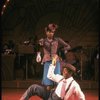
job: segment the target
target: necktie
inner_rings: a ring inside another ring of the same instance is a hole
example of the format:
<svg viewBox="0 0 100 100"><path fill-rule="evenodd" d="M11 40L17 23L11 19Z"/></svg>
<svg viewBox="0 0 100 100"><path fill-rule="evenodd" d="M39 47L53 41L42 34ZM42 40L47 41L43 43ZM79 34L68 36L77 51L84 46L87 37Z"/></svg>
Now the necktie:
<svg viewBox="0 0 100 100"><path fill-rule="evenodd" d="M61 93L61 99L63 99L65 95L66 87L66 80L64 78L62 82Z"/></svg>

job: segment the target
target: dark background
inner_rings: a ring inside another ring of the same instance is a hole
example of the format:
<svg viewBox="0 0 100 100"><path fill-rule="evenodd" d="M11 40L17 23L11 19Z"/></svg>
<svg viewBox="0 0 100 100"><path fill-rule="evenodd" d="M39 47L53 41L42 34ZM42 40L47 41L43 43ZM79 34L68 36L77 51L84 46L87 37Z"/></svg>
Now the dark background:
<svg viewBox="0 0 100 100"><path fill-rule="evenodd" d="M75 52L79 58L80 63L82 62L81 66L88 69L85 70L85 71L87 75L90 70L90 74L96 75L94 73L99 69L94 69L98 67L97 62L95 65L96 54L98 50L99 46L99 41L98 43L99 37L98 27L99 21L98 11L99 9L99 1L97 0L10 0L8 3L6 0L2 0L1 5L2 3L2 10L1 19L2 39L2 45L6 43L10 40L12 40L16 46L17 52L17 57L19 57L19 50L18 46L22 43L27 40L29 40L30 37L34 39L40 39L41 37L45 37L45 35L44 28L50 23L54 23L58 24L59 27L56 34L54 34L58 37L60 37L66 41L70 41L69 42L72 47L77 49L74 49ZM8 70L9 68L8 64L7 64L8 60L3 60L3 67L5 70L5 66L8 66ZM16 66L21 66L18 62L19 60L14 55L11 59L12 62L16 58L17 60L17 64ZM14 61L11 66L15 66ZM21 60L24 62L24 67L25 65L25 60ZM9 56L4 59L9 59ZM79 47L83 47L81 49L81 51ZM12 74L13 71L10 70ZM6 5L5 9L4 5ZM4 74L7 72L3 72ZM26 59L25 56L24 59Z"/></svg>

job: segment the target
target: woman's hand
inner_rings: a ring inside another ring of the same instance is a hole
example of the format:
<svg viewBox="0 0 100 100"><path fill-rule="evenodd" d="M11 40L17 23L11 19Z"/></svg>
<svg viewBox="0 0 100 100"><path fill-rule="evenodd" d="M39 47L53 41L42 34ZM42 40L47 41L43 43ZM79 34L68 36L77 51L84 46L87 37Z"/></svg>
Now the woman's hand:
<svg viewBox="0 0 100 100"><path fill-rule="evenodd" d="M38 52L37 55L36 60L37 62L41 62L41 55L40 54L42 53Z"/></svg>

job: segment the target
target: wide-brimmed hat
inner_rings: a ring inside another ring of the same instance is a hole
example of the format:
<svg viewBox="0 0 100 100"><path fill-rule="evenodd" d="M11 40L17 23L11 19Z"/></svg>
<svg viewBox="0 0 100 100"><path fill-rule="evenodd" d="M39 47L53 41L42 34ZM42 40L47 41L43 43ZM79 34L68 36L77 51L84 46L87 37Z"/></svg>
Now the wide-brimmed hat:
<svg viewBox="0 0 100 100"><path fill-rule="evenodd" d="M69 63L65 63L63 66L63 68L66 68L72 71L72 72L76 72L76 68L71 64Z"/></svg>
<svg viewBox="0 0 100 100"><path fill-rule="evenodd" d="M53 23L50 24L46 27L45 28L46 33L48 31L55 32L58 27L59 26Z"/></svg>

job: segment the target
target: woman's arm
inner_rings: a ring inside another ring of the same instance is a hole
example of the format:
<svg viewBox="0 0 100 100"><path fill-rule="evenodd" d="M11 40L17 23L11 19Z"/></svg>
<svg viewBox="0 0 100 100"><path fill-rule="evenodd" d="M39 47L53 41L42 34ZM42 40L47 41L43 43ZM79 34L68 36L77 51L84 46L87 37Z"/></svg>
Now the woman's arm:
<svg viewBox="0 0 100 100"><path fill-rule="evenodd" d="M66 43L63 39L59 38L58 39L59 44L63 46L64 48L65 53L67 53L67 51L71 49L71 47L67 42Z"/></svg>

